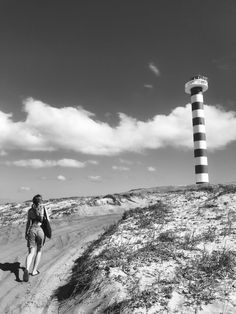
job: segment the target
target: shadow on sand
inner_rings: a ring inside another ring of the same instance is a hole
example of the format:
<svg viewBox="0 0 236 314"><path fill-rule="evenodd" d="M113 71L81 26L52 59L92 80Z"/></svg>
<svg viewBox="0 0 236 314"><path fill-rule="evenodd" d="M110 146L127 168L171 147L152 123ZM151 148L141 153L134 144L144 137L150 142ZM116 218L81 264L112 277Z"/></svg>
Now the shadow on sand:
<svg viewBox="0 0 236 314"><path fill-rule="evenodd" d="M9 271L14 274L16 278L15 277L15 281L20 282L22 282L19 277L19 273L20 269L23 270L24 270L24 267L21 267L19 262L17 262L11 263L7 262L5 263L0 263L0 270L5 271Z"/></svg>
<svg viewBox="0 0 236 314"><path fill-rule="evenodd" d="M115 228L117 224L116 223L109 226L107 230L97 239L88 243L88 247L86 249L80 257L74 261L74 264L72 268L72 273L68 279L67 283L57 288L54 293L54 297L56 297L58 301L63 303L64 301L79 295L87 291L92 283L93 277L93 273L97 271L97 267L95 261L89 261L90 254L99 243ZM90 268L87 268L88 264L90 264Z"/></svg>
<svg viewBox="0 0 236 314"><path fill-rule="evenodd" d="M54 295L60 303L61 302L67 300L76 295L78 295L86 290L89 286L92 280L92 275L90 274L88 275L85 270L85 265L87 265L87 262L89 254L93 248L100 240L101 239L97 239L97 240L91 242L90 244L83 254L77 260L76 259L72 268L72 273L68 280L66 284L59 287L55 290ZM81 279L81 275L82 273L82 277L86 277L86 280L79 280Z"/></svg>
<svg viewBox="0 0 236 314"><path fill-rule="evenodd" d="M72 274L69 279L69 282L57 288L55 292L54 293L54 297L56 297L59 302L62 302L70 298L75 292L77 289L76 294L82 293L81 292L82 289L79 289L80 283L78 283L78 274L81 270L80 268L80 264L83 264L85 258L83 255L76 260L74 265L72 269ZM84 288L84 285L82 283L83 288Z"/></svg>

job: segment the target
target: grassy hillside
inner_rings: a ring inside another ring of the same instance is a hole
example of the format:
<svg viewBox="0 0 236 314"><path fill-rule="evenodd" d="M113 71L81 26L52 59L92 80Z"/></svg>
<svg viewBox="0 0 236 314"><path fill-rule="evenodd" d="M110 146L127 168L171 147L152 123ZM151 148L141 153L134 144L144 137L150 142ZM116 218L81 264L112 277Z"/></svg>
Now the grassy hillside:
<svg viewBox="0 0 236 314"><path fill-rule="evenodd" d="M70 277L67 284L57 290L55 294L61 303L60 313L125 313L226 313L236 313L236 185L221 185L196 187L142 190L130 191L130 197L136 196L153 199L148 207L131 209L125 212L118 224L112 226L96 241L92 243L81 257L76 260Z"/></svg>

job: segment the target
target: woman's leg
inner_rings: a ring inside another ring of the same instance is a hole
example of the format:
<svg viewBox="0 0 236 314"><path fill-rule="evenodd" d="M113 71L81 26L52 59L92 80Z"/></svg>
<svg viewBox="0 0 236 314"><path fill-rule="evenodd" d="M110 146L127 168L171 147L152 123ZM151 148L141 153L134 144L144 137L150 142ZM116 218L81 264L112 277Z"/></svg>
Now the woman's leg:
<svg viewBox="0 0 236 314"><path fill-rule="evenodd" d="M41 258L43 243L44 237L44 233L40 226L37 230L36 241L37 246L37 250L34 262L33 270L32 271L32 275L34 275L38 274L38 266L40 262Z"/></svg>
<svg viewBox="0 0 236 314"><path fill-rule="evenodd" d="M29 271L32 261L33 257L35 253L36 249L35 247L31 247L30 249L29 247L29 252L26 258L26 266L24 270L23 281L28 282L29 278Z"/></svg>
<svg viewBox="0 0 236 314"><path fill-rule="evenodd" d="M42 248L37 248L36 256L35 257L34 264L32 272L32 275L34 275L38 274L38 266L40 262L42 252Z"/></svg>
<svg viewBox="0 0 236 314"><path fill-rule="evenodd" d="M35 256L36 249L35 247L31 247L30 249L29 247L29 252L26 258L26 269L29 271L32 261L34 254Z"/></svg>

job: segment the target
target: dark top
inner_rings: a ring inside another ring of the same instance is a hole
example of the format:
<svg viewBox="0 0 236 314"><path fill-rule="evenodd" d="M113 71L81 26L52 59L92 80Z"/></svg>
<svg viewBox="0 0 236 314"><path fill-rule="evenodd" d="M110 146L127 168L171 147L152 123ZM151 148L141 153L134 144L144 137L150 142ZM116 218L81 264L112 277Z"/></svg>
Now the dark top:
<svg viewBox="0 0 236 314"><path fill-rule="evenodd" d="M40 223L42 223L44 215L44 207L41 205L37 206L37 207L33 204L31 208L30 208L28 212L28 216L26 228L26 235L27 235L30 229L30 227L36 226L40 226L39 222Z"/></svg>
<svg viewBox="0 0 236 314"><path fill-rule="evenodd" d="M42 205L41 207L41 205L37 207L33 204L29 211L28 212L28 219L31 219L33 223L34 222L41 222L43 221L44 209Z"/></svg>

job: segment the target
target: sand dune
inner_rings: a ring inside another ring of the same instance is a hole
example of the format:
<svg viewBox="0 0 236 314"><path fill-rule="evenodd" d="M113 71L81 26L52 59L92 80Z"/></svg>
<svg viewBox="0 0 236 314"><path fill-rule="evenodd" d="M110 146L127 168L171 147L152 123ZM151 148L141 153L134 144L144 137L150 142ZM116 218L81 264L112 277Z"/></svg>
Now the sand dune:
<svg viewBox="0 0 236 314"><path fill-rule="evenodd" d="M26 314L29 313L58 313L58 304L56 298L52 297L56 289L66 283L71 272L74 262L83 252L90 241L94 240L104 231L104 227L108 227L120 218L125 210L137 207L144 207L156 200L159 195L136 191L134 192L94 197L80 197L56 199L49 200L44 203L50 214L53 233L53 238L47 241L44 248L42 259L40 265L40 275L35 277L30 277L30 281L26 283L22 281L23 273L23 269L27 252L26 242L24 238L25 226L27 212L32 202L16 203L12 203L0 205L0 276L0 313Z"/></svg>
<svg viewBox="0 0 236 314"><path fill-rule="evenodd" d="M97 238L104 230L104 228L115 222L120 218L120 214L107 215L81 218L75 215L62 219L52 220L53 238L47 241L45 245L40 266L40 275L34 277L30 276L30 281L26 283L22 281L23 273L23 268L27 251L26 242L24 238L24 231L25 227L24 223L11 225L1 228L0 237L0 312L5 314L10 313L32 314L43 313L57 313L57 301L51 299L54 290L59 286L65 282L69 275L74 260L79 257L89 242Z"/></svg>
<svg viewBox="0 0 236 314"><path fill-rule="evenodd" d="M146 313L163 313L163 304L173 309L172 313L196 313L194 307L185 307L184 298L181 291L185 288L195 303L193 295L188 290L190 284L181 276L182 289L178 283L167 281L169 274L175 275L175 264L169 257L173 254L180 268L185 264L185 256L192 264L207 252L210 262L215 251L222 255L225 249L230 250L230 269L236 269L235 241L236 219L236 185L201 187L171 187L147 189L137 189L127 193L110 195L102 197L59 199L47 201L52 219L53 238L46 242L40 266L40 276L30 277L28 284L22 281L24 264L27 251L24 235L26 214L30 203L0 205L0 313L9 314L37 314L76 313L83 314L104 313L105 308L110 313L118 313L118 308L125 313L142 313L137 311L142 310ZM214 286L214 304L206 304L204 313L222 313L227 300L229 314L235 313L236 304L235 279L230 272L229 278L224 278ZM124 215L121 221L102 237L98 237L107 227L118 221L126 209L133 209ZM150 292L154 302L148 312L144 311L150 297L145 295ZM226 284L231 288L226 301L222 293ZM83 254L89 243L98 238L97 244L92 243L87 253ZM88 288L81 293L76 290L84 285ZM83 274L89 277L89 282L83 282ZM193 282L198 282L199 278L193 274ZM167 258L168 265L163 266L163 259ZM172 292L164 293L171 286ZM160 268L163 281L159 279ZM161 295L163 303L158 301ZM176 306L182 309L176 312ZM78 271L82 266L83 272ZM205 278L208 285L207 273ZM159 294L159 287L163 288ZM135 311L131 309L138 307Z"/></svg>
<svg viewBox="0 0 236 314"><path fill-rule="evenodd" d="M151 199L156 194L156 203L145 208L138 208L125 212L121 220L100 237L98 241L91 244L82 257L75 261L70 281L63 285L55 293L61 301L60 313L97 314L119 313L128 314L155 314L159 313L180 314L232 314L236 313L236 198L236 185L230 185L207 186L181 188L163 192L135 191Z"/></svg>

